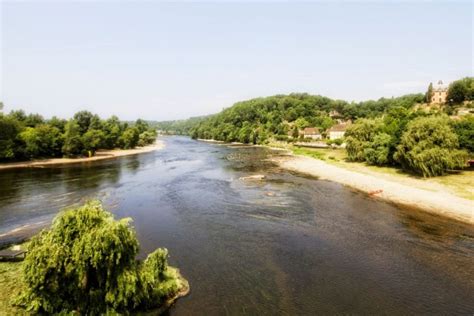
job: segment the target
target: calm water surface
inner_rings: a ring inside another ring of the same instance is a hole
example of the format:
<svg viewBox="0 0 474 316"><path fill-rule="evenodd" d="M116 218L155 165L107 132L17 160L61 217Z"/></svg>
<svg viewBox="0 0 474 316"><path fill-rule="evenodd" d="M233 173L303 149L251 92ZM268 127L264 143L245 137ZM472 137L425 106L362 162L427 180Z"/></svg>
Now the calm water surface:
<svg viewBox="0 0 474 316"><path fill-rule="evenodd" d="M141 258L159 246L170 249L170 263L179 267L192 286L190 295L181 299L169 310L169 315L247 315L382 314L459 314L472 315L474 311L474 227L377 201L335 183L314 179L282 170L264 159L279 154L263 148L222 146L202 143L179 137L164 138L166 148L160 151L108 161L41 169L0 171L0 236L0 244L32 233L37 226L9 235L10 230L32 223L46 225L60 208L92 198L99 198L118 217L132 217L141 245ZM261 182L241 181L239 177L264 173L268 178Z"/></svg>

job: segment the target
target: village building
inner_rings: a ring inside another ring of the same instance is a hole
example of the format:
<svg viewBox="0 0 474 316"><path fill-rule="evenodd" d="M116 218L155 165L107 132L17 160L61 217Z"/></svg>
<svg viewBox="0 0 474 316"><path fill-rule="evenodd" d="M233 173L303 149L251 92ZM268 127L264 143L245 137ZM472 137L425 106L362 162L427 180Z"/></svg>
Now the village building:
<svg viewBox="0 0 474 316"><path fill-rule="evenodd" d="M301 134L305 137L304 138L316 140L320 140L322 139L322 135L320 132L319 128L313 127L307 127L302 131L303 133Z"/></svg>
<svg viewBox="0 0 474 316"><path fill-rule="evenodd" d="M350 125L350 122L345 122L347 123L340 123L335 125L328 129L328 136L330 140L340 139L340 138L344 137L344 135L348 126Z"/></svg>
<svg viewBox="0 0 474 316"><path fill-rule="evenodd" d="M433 86L433 91L431 99L431 103L436 104L441 104L446 102L447 93L448 89L448 86L444 84L442 80L439 80L437 84Z"/></svg>

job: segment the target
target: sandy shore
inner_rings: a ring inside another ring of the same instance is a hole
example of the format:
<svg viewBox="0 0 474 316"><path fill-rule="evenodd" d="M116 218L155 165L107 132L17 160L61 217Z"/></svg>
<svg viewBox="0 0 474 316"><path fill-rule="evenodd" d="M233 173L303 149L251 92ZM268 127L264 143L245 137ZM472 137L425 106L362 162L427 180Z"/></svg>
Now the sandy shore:
<svg viewBox="0 0 474 316"><path fill-rule="evenodd" d="M412 180L410 185L398 182L393 179L393 181L386 177L378 177L374 175L364 174L349 170L315 159L307 157L291 155L274 159L281 167L290 170L307 174L346 185L356 189L367 193L376 198L399 204L414 206L423 210L445 216L468 223L474 224L474 201L462 198L454 195L438 187L434 186L428 189L425 183L421 184L421 180ZM420 185L416 185L416 181L420 181Z"/></svg>
<svg viewBox="0 0 474 316"><path fill-rule="evenodd" d="M21 162L9 163L0 164L0 170L6 169L25 168L38 168L45 167L51 165L56 165L69 164L80 163L103 160L107 159L111 159L119 157L139 154L161 149L164 147L164 143L158 139L155 144L148 146L131 149L123 149L105 150L101 150L97 151L96 155L92 157L76 158L61 158L45 159Z"/></svg>
<svg viewBox="0 0 474 316"><path fill-rule="evenodd" d="M224 144L225 143L224 141L220 141L212 139L195 139L198 141L210 143Z"/></svg>

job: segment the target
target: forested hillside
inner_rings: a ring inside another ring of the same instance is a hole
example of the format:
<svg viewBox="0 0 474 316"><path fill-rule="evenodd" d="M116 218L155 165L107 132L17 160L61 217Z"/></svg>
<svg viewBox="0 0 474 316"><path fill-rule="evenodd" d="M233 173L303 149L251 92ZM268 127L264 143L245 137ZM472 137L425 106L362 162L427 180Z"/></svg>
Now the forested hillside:
<svg viewBox="0 0 474 316"><path fill-rule="evenodd" d="M350 102L301 93L286 95L278 95L239 102L217 114L201 121L189 129L190 135L194 138L258 144L264 144L271 140L304 141L302 131L305 127L315 127L323 139L332 126L338 123L343 123L348 126L343 138L337 139L338 144L345 143L349 160L365 162L372 165L394 165L427 176L441 175L447 171L466 167L468 159L474 157L474 79L470 77L451 82L446 94L446 103L430 105L432 84L425 94L412 94L394 98L385 98L361 102ZM333 144L334 140L326 139L327 144Z"/></svg>
<svg viewBox="0 0 474 316"><path fill-rule="evenodd" d="M167 134L182 135L189 135L192 129L196 127L199 123L211 117L210 114L205 116L192 117L188 119L184 120L176 120L164 121L154 122L150 124L163 133Z"/></svg>
<svg viewBox="0 0 474 316"><path fill-rule="evenodd" d="M237 141L247 143L265 143L269 137L276 135L285 136L294 129L302 129L309 126L318 127L323 131L335 124L337 119L352 120L363 117L377 117L394 108L412 109L415 104L424 101L424 94L408 95L396 98L382 98L376 101L354 102L350 103L340 100L334 100L326 97L304 94L279 95L239 102L227 109L201 122L191 130L191 136L195 138L209 138L226 141Z"/></svg>

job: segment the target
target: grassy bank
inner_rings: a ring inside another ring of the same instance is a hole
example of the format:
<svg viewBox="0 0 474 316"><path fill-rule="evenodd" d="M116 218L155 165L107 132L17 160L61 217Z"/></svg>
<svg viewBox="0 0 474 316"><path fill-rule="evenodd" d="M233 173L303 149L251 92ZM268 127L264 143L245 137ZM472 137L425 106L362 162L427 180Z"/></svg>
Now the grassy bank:
<svg viewBox="0 0 474 316"><path fill-rule="evenodd" d="M417 175L407 173L399 168L388 166L374 166L364 163L347 161L347 154L345 149L323 148L314 148L298 147L282 142L275 142L268 145L273 147L284 148L297 155L305 156L325 161L325 162L356 172L385 178L385 179L420 188L432 191L445 190L459 197L467 199L474 200L474 170L469 170L457 171L441 176L429 178L424 178Z"/></svg>
<svg viewBox="0 0 474 316"><path fill-rule="evenodd" d="M0 262L0 314L5 315L29 315L22 309L16 307L12 305L12 301L15 297L23 288L23 284L21 281L21 262Z"/></svg>

